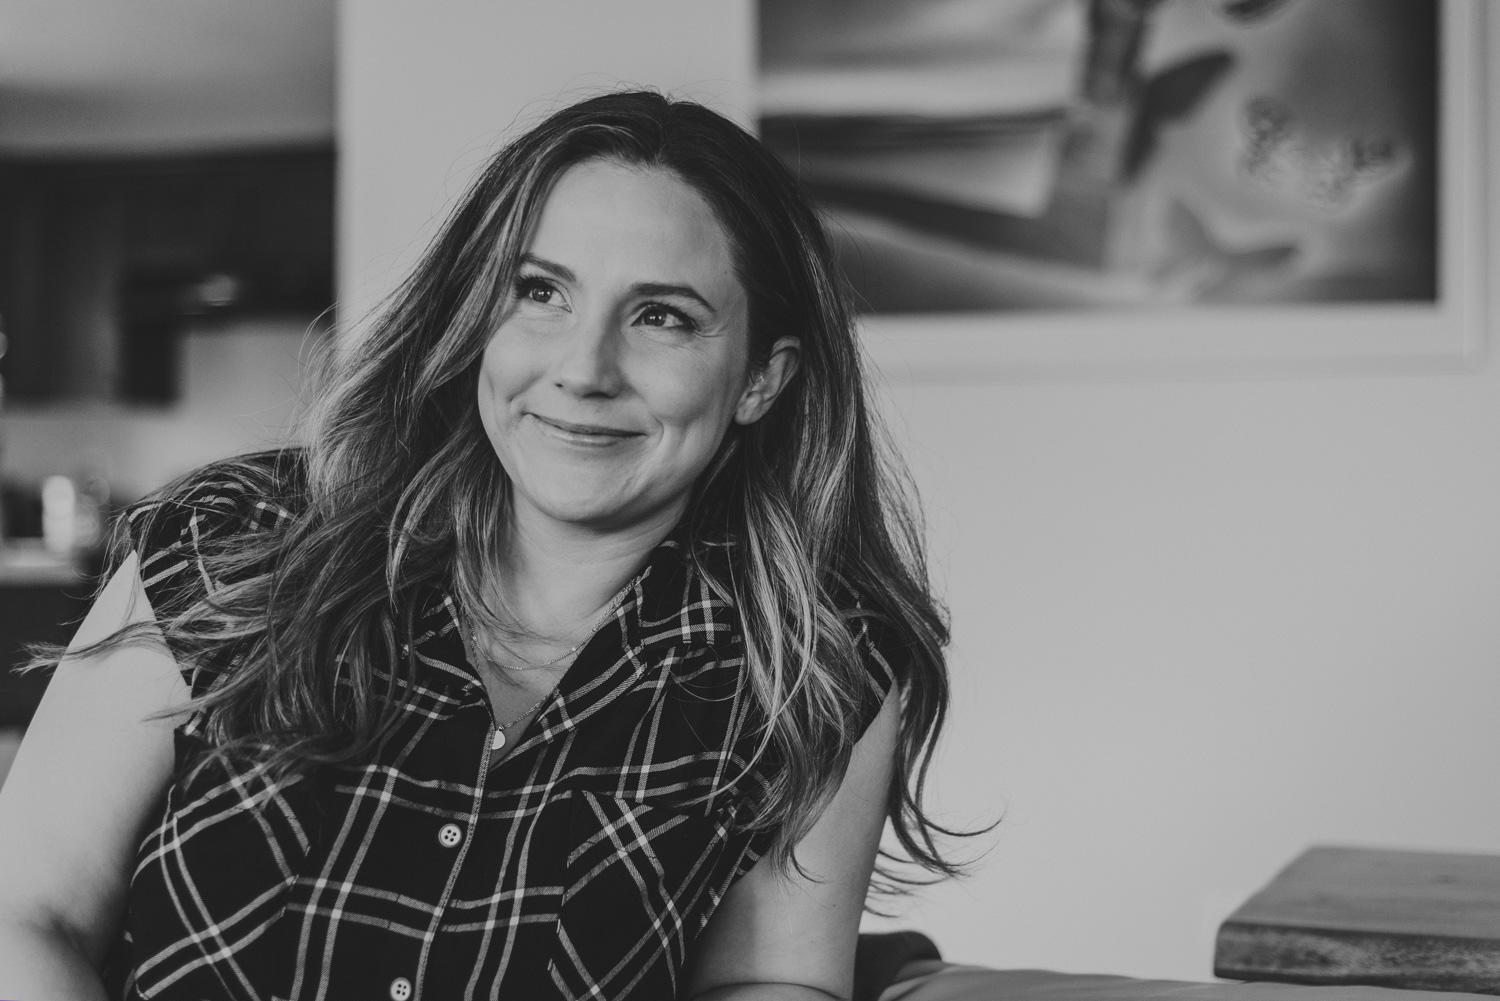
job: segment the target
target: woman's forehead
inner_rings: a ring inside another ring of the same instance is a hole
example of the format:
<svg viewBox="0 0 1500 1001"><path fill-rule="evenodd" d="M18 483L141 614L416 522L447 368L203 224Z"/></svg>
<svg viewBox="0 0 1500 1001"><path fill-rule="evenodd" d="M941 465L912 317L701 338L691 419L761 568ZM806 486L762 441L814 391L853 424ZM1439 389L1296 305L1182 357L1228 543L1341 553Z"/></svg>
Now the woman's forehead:
<svg viewBox="0 0 1500 1001"><path fill-rule="evenodd" d="M705 196L671 171L604 160L589 160L569 168L555 183L545 203L528 248L530 254L562 265L580 275L639 282L711 284L721 295L739 287L731 240Z"/></svg>

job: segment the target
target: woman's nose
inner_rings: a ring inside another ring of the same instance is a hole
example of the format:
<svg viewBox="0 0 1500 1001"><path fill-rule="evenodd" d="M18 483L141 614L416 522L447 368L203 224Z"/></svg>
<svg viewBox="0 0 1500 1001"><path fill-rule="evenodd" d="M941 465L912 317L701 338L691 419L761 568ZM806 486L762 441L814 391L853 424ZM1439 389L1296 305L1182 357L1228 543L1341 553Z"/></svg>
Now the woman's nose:
<svg viewBox="0 0 1500 1001"><path fill-rule="evenodd" d="M554 364L553 379L558 387L579 396L600 395L611 396L618 395L623 383L619 362L620 339L611 316L581 317L567 338Z"/></svg>

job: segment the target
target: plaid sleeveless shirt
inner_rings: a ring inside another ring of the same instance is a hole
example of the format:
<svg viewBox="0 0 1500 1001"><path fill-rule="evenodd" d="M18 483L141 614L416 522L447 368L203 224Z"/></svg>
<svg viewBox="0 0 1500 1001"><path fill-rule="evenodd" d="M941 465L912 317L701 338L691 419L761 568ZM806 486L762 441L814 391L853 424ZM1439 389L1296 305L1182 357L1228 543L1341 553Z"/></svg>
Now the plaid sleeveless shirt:
<svg viewBox="0 0 1500 1001"><path fill-rule="evenodd" d="M413 646L419 672L403 703L401 723L371 761L270 785L248 765L186 771L208 745L201 718L189 717L176 729L177 775L138 850L122 930L105 969L112 997L169 1001L212 999L453 1001L474 998L675 998L692 943L732 884L759 860L775 833L743 826L758 772L706 802L693 802L742 771L754 752L758 713L746 684L739 618L693 570L678 543L658 546L600 631L586 644L555 690L506 759L490 767L491 711L482 681L466 658L452 594L436 589L419 601ZM274 532L297 516L291 491L268 497L226 468L210 466L170 500L143 503L126 512L148 597L158 609L169 596L200 595L216 588L199 548L227 533ZM870 724L895 676L862 624L858 636L869 669L858 732ZM201 694L227 674L186 670L193 694ZM284 455L264 457L272 468L287 468Z"/></svg>

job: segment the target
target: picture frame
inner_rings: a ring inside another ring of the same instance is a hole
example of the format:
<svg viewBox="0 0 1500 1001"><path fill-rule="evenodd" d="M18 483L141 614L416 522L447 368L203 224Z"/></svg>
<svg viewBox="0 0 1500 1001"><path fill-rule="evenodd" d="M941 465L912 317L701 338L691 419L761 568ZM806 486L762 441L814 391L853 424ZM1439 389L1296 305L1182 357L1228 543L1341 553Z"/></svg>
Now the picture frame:
<svg viewBox="0 0 1500 1001"><path fill-rule="evenodd" d="M1497 49L1500 21L1480 0L1439 0L1437 292L1434 301L1112 307L1091 309L1033 309L998 312L868 313L859 321L869 356L886 377L920 382L1047 378L1165 376L1218 372L1231 374L1395 371L1464 371L1484 357L1488 318L1486 287L1487 252L1492 230L1486 174L1497 130L1493 117L1500 100L1484 71L1486 51Z"/></svg>

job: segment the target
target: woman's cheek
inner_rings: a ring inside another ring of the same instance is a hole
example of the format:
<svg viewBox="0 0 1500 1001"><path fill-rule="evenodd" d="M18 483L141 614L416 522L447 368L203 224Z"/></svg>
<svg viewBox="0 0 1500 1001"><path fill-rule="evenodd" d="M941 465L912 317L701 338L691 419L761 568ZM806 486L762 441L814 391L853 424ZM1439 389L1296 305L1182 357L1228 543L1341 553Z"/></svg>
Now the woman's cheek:
<svg viewBox="0 0 1500 1001"><path fill-rule="evenodd" d="M487 352L479 374L477 393L477 403L482 426L493 441L498 429L497 412L498 404L498 395L488 353Z"/></svg>
<svg viewBox="0 0 1500 1001"><path fill-rule="evenodd" d="M528 374L532 364L524 348L524 341L511 333L503 330L493 336L482 357L479 386L481 400L496 408L503 408L520 393L528 381Z"/></svg>
<svg viewBox="0 0 1500 1001"><path fill-rule="evenodd" d="M513 429L512 403L520 392L520 387L515 384L515 370L500 353L487 351L479 374L477 390L477 401L481 424L490 440L498 451L505 448L505 442Z"/></svg>
<svg viewBox="0 0 1500 1001"><path fill-rule="evenodd" d="M651 409L660 423L685 435L712 434L715 438L727 422L738 396L738 388L725 358L680 355L674 358L658 360L656 365L643 367L639 378L634 381L640 395L651 403Z"/></svg>

